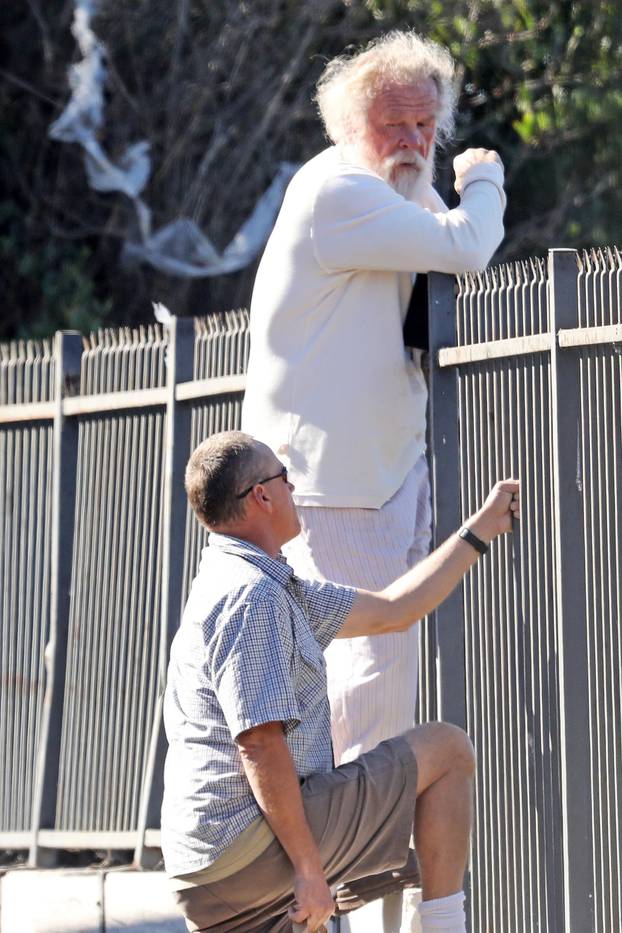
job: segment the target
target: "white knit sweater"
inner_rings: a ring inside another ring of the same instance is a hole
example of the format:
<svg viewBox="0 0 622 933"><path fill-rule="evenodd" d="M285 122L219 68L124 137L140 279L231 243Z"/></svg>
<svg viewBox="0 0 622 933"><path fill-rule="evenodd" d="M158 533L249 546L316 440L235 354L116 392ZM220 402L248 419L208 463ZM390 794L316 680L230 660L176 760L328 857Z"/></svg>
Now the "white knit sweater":
<svg viewBox="0 0 622 933"><path fill-rule="evenodd" d="M455 273L484 268L503 237L502 215L505 204L502 168L490 162L474 166L463 176L460 207L449 211L431 187L420 205L407 201L372 171L350 164L332 146L305 164L292 180L259 267L251 302L251 350L242 428L269 445L289 467L297 504L342 507L379 508L393 495L425 448L425 415L427 395L417 353L413 361L403 346L402 328L415 272L437 271Z"/></svg>

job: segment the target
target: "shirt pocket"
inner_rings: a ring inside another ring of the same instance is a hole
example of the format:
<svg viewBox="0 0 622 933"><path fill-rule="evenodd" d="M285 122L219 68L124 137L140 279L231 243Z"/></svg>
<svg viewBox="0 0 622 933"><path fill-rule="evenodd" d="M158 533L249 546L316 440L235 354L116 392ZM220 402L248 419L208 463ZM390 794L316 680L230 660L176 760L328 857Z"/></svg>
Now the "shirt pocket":
<svg viewBox="0 0 622 933"><path fill-rule="evenodd" d="M297 697L302 706L315 705L325 692L326 688L326 665L323 653L311 629L309 622L301 611L297 610L294 614L293 627L294 640L293 665L293 673Z"/></svg>

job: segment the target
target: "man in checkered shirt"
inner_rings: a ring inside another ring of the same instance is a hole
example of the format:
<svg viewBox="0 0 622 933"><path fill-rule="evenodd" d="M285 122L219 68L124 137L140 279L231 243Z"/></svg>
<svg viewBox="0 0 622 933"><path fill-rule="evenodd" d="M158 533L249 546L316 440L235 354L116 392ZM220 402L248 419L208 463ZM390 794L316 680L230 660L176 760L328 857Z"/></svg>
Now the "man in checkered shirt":
<svg viewBox="0 0 622 933"><path fill-rule="evenodd" d="M319 931L335 909L330 887L398 869L406 863L413 824L423 891L420 913L423 933L435 929L459 933L465 929L462 886L469 844L474 756L469 739L459 728L443 723L428 723L384 742L353 761L334 769L323 651L332 639L404 630L435 608L449 593L493 538L511 529L512 516L518 514L518 482L509 480L497 484L480 510L438 550L382 592L373 593L331 583L298 580L280 554L281 546L298 534L300 527L286 470L269 448L241 432L227 432L210 437L192 453L185 476L190 505L211 533L172 648L165 702L165 724L169 744L162 815L162 847L173 890L191 931L290 931L293 921Z"/></svg>

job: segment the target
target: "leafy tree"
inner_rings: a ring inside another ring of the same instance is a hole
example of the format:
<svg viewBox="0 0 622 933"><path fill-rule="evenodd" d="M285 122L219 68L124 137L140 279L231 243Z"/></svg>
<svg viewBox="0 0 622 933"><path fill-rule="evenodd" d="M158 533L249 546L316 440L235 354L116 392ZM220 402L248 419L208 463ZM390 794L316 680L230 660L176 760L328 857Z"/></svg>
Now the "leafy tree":
<svg viewBox="0 0 622 933"><path fill-rule="evenodd" d="M302 162L325 144L312 100L314 84L327 58L389 29L411 27L449 46L458 63L461 96L456 149L475 144L497 148L506 163L509 201L501 259L541 253L551 246L586 246L620 241L622 128L622 19L613 0L394 0L228 0L227 4L198 0L101 0L95 30L108 49L109 85L102 144L113 159L139 138L150 141L153 169L145 195L157 228L183 215L193 219L220 250L228 244L274 176L280 161ZM235 274L191 281L162 274L144 264L129 266L120 261L124 239L138 236L134 211L124 195L95 193L88 186L80 147L51 141L46 133L68 100L66 65L77 56L70 30L73 6L68 0L29 0L24 4L3 4L0 137L2 301L0 339L64 327L90 328L102 323L134 323L151 317L150 299L164 300L177 313L198 314L248 303L256 263ZM445 197L451 200L451 160L453 149L439 159L438 184Z"/></svg>

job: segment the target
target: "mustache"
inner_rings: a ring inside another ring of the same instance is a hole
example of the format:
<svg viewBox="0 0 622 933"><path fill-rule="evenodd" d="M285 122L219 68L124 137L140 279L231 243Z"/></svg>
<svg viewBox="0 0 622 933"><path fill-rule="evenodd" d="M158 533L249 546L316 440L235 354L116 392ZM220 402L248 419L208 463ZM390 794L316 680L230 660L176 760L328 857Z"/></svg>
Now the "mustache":
<svg viewBox="0 0 622 933"><path fill-rule="evenodd" d="M402 153L397 153L384 159L383 168L388 172L394 171L393 169L404 166L413 166L419 171L425 168L427 164L426 160L420 153L412 151L405 151Z"/></svg>

